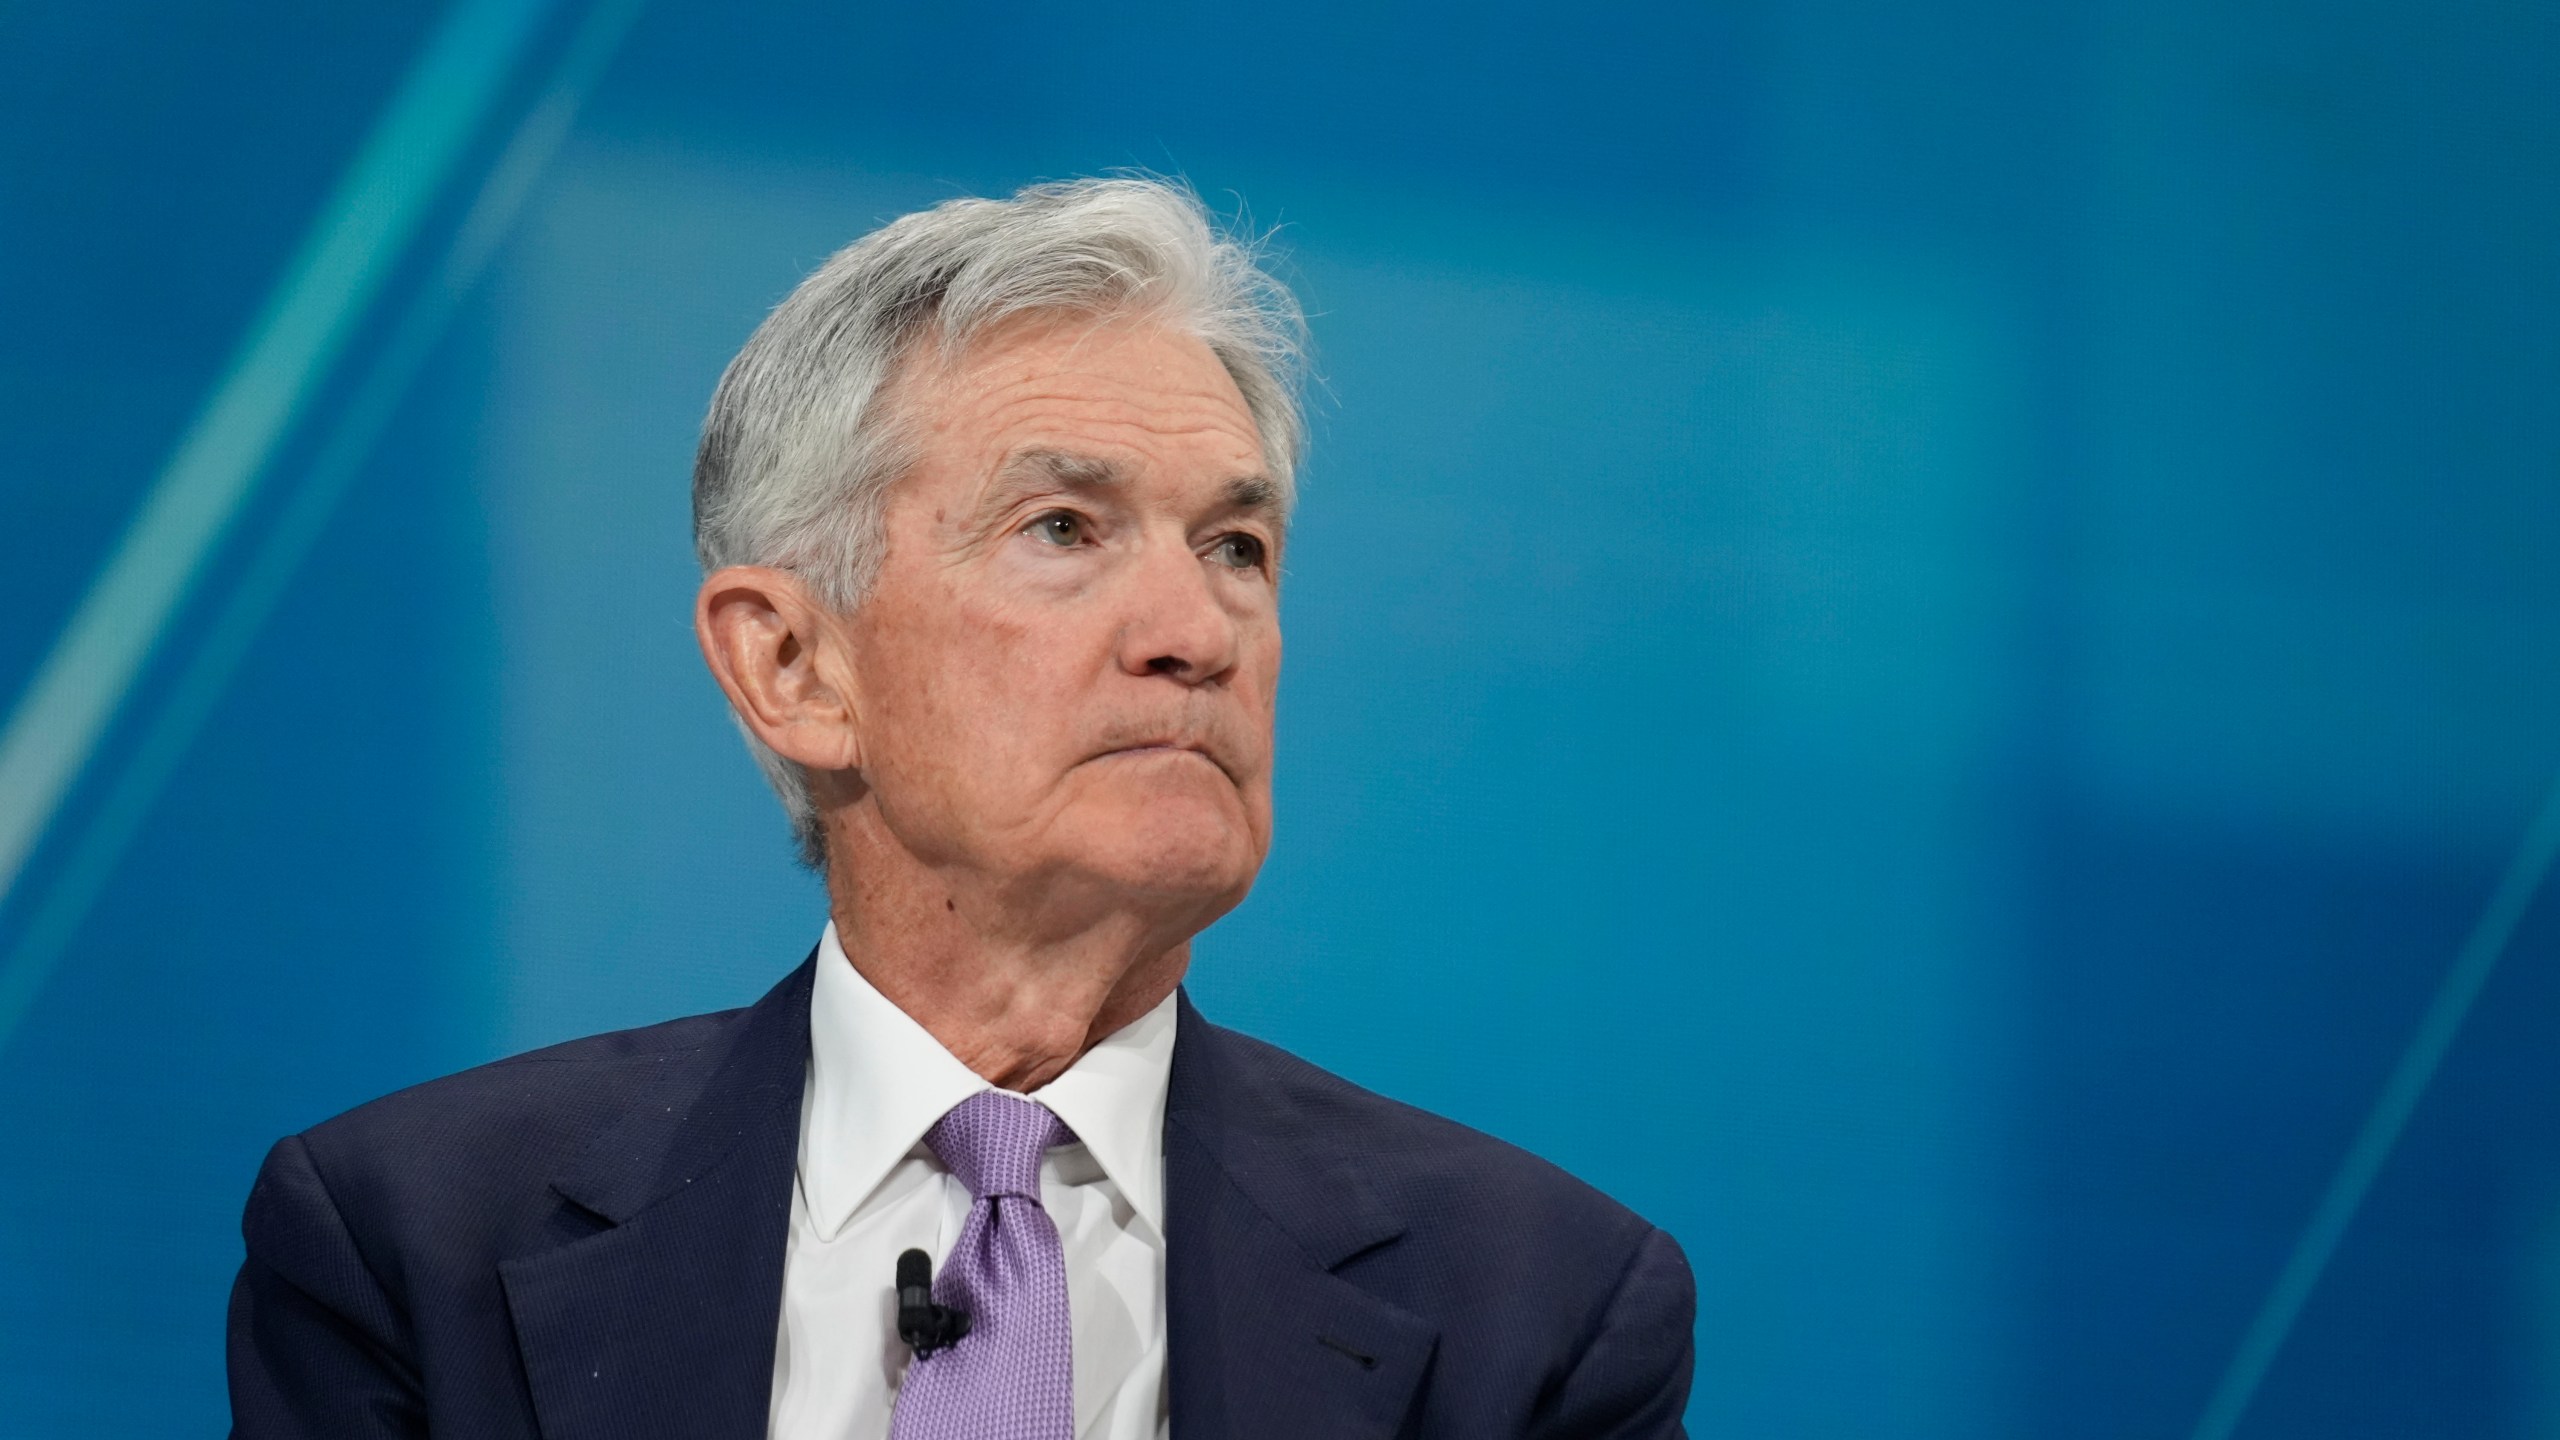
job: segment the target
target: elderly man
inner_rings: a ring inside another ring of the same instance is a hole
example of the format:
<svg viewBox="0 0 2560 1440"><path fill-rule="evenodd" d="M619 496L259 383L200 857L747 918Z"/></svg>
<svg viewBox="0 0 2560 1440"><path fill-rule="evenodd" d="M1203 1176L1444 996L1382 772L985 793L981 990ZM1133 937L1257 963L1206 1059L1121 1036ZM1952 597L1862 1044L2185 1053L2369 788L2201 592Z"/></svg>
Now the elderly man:
<svg viewBox="0 0 2560 1440"><path fill-rule="evenodd" d="M773 313L731 365L711 406L695 477L701 649L827 886L831 917L810 958L753 1007L558 1046L390 1096L278 1144L252 1192L228 1333L237 1435L1008 1440L1678 1435L1690 1375L1693 1286L1667 1235L1535 1157L1367 1092L1200 1017L1180 991L1193 937L1244 897L1268 847L1279 580L1301 427L1292 386L1300 332L1292 299L1174 186L1115 179L1055 185L906 216L838 254Z"/></svg>

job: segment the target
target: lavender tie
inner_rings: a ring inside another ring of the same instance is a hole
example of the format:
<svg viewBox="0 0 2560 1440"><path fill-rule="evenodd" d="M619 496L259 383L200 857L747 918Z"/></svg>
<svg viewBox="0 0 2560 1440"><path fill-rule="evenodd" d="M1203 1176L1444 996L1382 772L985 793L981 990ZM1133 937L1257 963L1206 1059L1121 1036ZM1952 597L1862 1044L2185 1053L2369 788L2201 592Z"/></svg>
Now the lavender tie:
<svg viewBox="0 0 2560 1440"><path fill-rule="evenodd" d="M996 1091L984 1091L954 1107L927 1133L926 1143L975 1197L965 1223L933 1286L935 1301L968 1311L971 1328L956 1345L911 1362L893 1411L891 1440L1073 1440L1072 1363L1069 1303L1060 1237L1040 1198L1040 1162L1045 1149L1075 1138L1044 1106Z"/></svg>

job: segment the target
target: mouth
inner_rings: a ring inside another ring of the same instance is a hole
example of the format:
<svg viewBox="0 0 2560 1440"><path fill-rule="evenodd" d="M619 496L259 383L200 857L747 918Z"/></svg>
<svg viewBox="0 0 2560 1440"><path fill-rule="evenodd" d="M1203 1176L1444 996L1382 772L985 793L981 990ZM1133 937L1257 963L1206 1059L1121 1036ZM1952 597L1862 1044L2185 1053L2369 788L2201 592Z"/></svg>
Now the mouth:
<svg viewBox="0 0 2560 1440"><path fill-rule="evenodd" d="M1126 759L1175 758L1187 756L1211 764L1232 780L1232 775L1216 757L1199 745L1178 741L1154 741L1106 750L1092 758L1096 761Z"/></svg>

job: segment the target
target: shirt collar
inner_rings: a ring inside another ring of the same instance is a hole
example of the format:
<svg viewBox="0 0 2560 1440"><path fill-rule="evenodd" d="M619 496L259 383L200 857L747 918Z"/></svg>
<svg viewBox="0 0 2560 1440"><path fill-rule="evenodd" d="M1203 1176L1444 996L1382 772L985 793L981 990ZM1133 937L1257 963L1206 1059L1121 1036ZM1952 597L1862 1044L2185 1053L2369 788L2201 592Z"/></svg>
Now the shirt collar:
<svg viewBox="0 0 2560 1440"><path fill-rule="evenodd" d="M831 1242L895 1167L950 1108L991 1086L866 980L847 958L832 922L820 941L811 1006L811 1064L800 1146L800 1176L805 1202L819 1239ZM1144 1015L1107 1037L1046 1086L1029 1094L1071 1128L1132 1208L1160 1236L1164 1233L1162 1133L1176 1023L1176 1000L1170 995Z"/></svg>

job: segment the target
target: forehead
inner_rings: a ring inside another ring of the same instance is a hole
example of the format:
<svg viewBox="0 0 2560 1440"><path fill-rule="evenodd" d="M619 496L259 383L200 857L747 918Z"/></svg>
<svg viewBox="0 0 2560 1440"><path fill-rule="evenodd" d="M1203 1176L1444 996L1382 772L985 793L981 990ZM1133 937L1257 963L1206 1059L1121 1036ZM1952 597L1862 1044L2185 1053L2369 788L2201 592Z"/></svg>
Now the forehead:
<svg viewBox="0 0 2560 1440"><path fill-rule="evenodd" d="M1013 454L1032 451L1093 455L1134 471L1215 469L1221 479L1263 469L1259 432L1240 390L1209 346L1197 337L1153 321L1129 317L1031 316L1000 325L948 359L927 352L896 387L896 398L925 453L982 473Z"/></svg>

